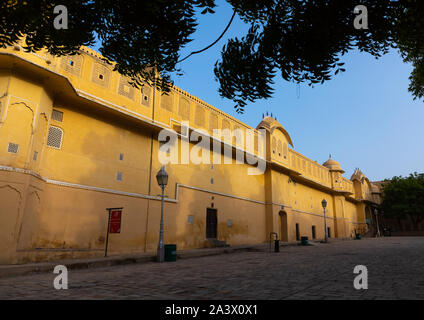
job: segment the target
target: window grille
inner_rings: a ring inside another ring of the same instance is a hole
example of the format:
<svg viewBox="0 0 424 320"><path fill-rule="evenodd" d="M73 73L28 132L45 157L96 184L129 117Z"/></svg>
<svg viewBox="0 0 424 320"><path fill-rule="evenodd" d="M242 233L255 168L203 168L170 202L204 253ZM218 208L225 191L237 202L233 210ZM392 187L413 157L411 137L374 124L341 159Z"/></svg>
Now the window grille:
<svg viewBox="0 0 424 320"><path fill-rule="evenodd" d="M121 75L118 89L118 93L121 95L125 96L130 99L133 99L134 97L134 88L133 86L129 84L128 79L122 76Z"/></svg>
<svg viewBox="0 0 424 320"><path fill-rule="evenodd" d="M8 146L8 151L9 153L13 153L17 154L19 149L19 145L14 143L9 143Z"/></svg>
<svg viewBox="0 0 424 320"><path fill-rule="evenodd" d="M60 122L63 122L63 112L62 112L58 110L53 109L52 114L52 120Z"/></svg>
<svg viewBox="0 0 424 320"><path fill-rule="evenodd" d="M141 103L146 106L150 106L150 99L152 92L152 88L147 84L145 84L142 90L142 99Z"/></svg>
<svg viewBox="0 0 424 320"><path fill-rule="evenodd" d="M47 146L49 146L55 148L60 149L62 144L63 133L62 129L61 129L57 127L51 126L49 129L48 137L47 142Z"/></svg>
<svg viewBox="0 0 424 320"><path fill-rule="evenodd" d="M108 87L110 78L111 72L108 67L104 65L99 63L95 63L93 67L92 80L95 83L106 88Z"/></svg>
<svg viewBox="0 0 424 320"><path fill-rule="evenodd" d="M82 67L83 59L81 55L74 55L70 56L66 56L62 57L61 62L61 68L65 70L67 72L77 76L80 76Z"/></svg>

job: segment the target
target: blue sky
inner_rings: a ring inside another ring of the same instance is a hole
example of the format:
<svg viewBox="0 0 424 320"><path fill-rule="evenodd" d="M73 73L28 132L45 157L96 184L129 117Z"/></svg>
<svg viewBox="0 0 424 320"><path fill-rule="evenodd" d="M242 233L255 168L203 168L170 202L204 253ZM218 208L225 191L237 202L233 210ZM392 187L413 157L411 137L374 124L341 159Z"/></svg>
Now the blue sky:
<svg viewBox="0 0 424 320"><path fill-rule="evenodd" d="M220 97L218 93L218 84L215 80L213 72L214 63L220 58L221 49L229 38L242 37L249 28L236 16L229 30L217 44L206 51L192 56L179 65L183 72L183 76L173 75L175 85L255 128L259 122L264 112L273 113L290 134L294 144L294 149L313 160L323 163L331 154L332 158L340 162L346 177L350 177L357 166L373 181L380 180L398 175L407 175L413 172L424 172L424 101L414 100L408 91L409 76L412 69L410 65L403 63L397 52L393 52L377 60L370 55L353 51L342 57L346 69L346 73L339 73L333 80L310 89L306 84L299 86L286 82L277 75L273 98L246 104L245 114L236 114L233 102ZM199 15L199 25L192 42L181 51L182 58L194 51L200 50L215 41L225 28L232 14L231 8L224 0L218 0L215 14Z"/></svg>
<svg viewBox="0 0 424 320"><path fill-rule="evenodd" d="M300 96L297 85L283 81L280 77L276 77L275 92L272 99L262 100L247 105L245 113L241 115L235 112L233 102L220 97L218 93L218 83L214 80L213 67L227 38L245 35L248 26L236 18L225 36L215 46L202 53L193 55L178 66L184 71L184 76L174 76L174 84L253 127L259 123L263 112L272 112L291 135L295 150L314 160L323 163L331 154L333 159L339 161L346 172L345 176L349 178L355 168L359 167L372 181L380 180L397 175L407 175L413 171L424 172L424 125L424 101L414 101L412 95L408 92L409 76L412 69L410 65L404 64L396 52L391 53L377 60L370 55L353 51L342 58L346 65L346 71L325 84L310 88L305 84L300 86ZM181 53L181 57L206 46L213 42L225 28L232 14L230 6L225 1L219 1L214 15L200 16L198 30L193 36L193 40Z"/></svg>

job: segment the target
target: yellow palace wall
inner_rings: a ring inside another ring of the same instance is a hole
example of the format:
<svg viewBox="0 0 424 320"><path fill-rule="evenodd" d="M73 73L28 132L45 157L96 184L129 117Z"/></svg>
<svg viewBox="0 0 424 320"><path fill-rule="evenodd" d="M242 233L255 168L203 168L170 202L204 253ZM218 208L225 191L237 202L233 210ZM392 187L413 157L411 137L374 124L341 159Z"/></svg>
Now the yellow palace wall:
<svg viewBox="0 0 424 320"><path fill-rule="evenodd" d="M175 86L169 97L147 87L141 91L128 86L126 80L100 61L97 53L84 47L81 56L57 58L42 52L36 54L26 53L17 45L0 51L0 264L17 263L103 255L107 225L107 207L124 207L121 234L110 234L109 249L110 254L155 251L158 243L160 215L160 190L154 177L160 168L158 133L163 128L171 129L184 120L189 121L192 130L233 129L257 131ZM293 144L289 135L275 119L266 116L257 128L267 129L266 173L258 175L247 175L248 164L169 164L166 168L169 175L165 205L165 243L177 243L179 249L197 248L211 245L206 238L206 208L215 208L218 213L218 239L233 245L262 243L268 240L271 232L276 232L282 241L295 241L297 223L300 235L312 237L312 226L315 226L317 240L325 237L321 199L327 199L327 223L332 237L351 237L354 230L365 227L364 192L354 190L353 182L340 176L340 171L330 170L289 148ZM51 126L62 132L60 147L47 146ZM52 118L53 110L62 112L63 119ZM10 152L11 143L18 146L17 153ZM238 143L231 141L234 150Z"/></svg>

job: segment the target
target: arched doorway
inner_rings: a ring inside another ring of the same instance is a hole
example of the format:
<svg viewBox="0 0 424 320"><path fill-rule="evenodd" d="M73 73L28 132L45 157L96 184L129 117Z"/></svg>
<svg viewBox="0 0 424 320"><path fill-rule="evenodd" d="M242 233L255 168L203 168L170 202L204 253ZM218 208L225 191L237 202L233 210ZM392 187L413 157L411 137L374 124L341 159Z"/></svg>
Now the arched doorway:
<svg viewBox="0 0 424 320"><path fill-rule="evenodd" d="M371 207L367 205L365 208L365 215L368 232L370 235L375 236L377 232L376 221L375 216Z"/></svg>
<svg viewBox="0 0 424 320"><path fill-rule="evenodd" d="M280 220L280 240L286 242L288 242L288 229L287 218L287 214L285 211L281 211L279 212Z"/></svg>

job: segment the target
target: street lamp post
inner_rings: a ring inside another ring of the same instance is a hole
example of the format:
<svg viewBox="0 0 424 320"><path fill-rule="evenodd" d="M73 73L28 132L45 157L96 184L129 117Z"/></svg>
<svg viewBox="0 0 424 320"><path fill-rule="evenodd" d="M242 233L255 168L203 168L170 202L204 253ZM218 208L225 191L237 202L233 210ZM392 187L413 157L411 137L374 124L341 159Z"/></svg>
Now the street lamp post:
<svg viewBox="0 0 424 320"><path fill-rule="evenodd" d="M325 238L324 242L327 243L328 243L328 232L326 222L326 211L325 211L327 204L327 202L324 198L321 203L322 203L322 205L324 213L324 222L325 234Z"/></svg>
<svg viewBox="0 0 424 320"><path fill-rule="evenodd" d="M159 262L163 262L165 254L164 250L163 231L163 223L164 201L164 190L168 182L168 175L165 170L165 166L162 166L160 170L158 172L156 176L157 181L159 186L160 186L162 191L161 198L161 213L160 230L158 247L157 252L157 261Z"/></svg>
<svg viewBox="0 0 424 320"><path fill-rule="evenodd" d="M378 220L378 211L375 207L374 211L376 218L377 233L376 236L379 237L380 237L379 223Z"/></svg>

